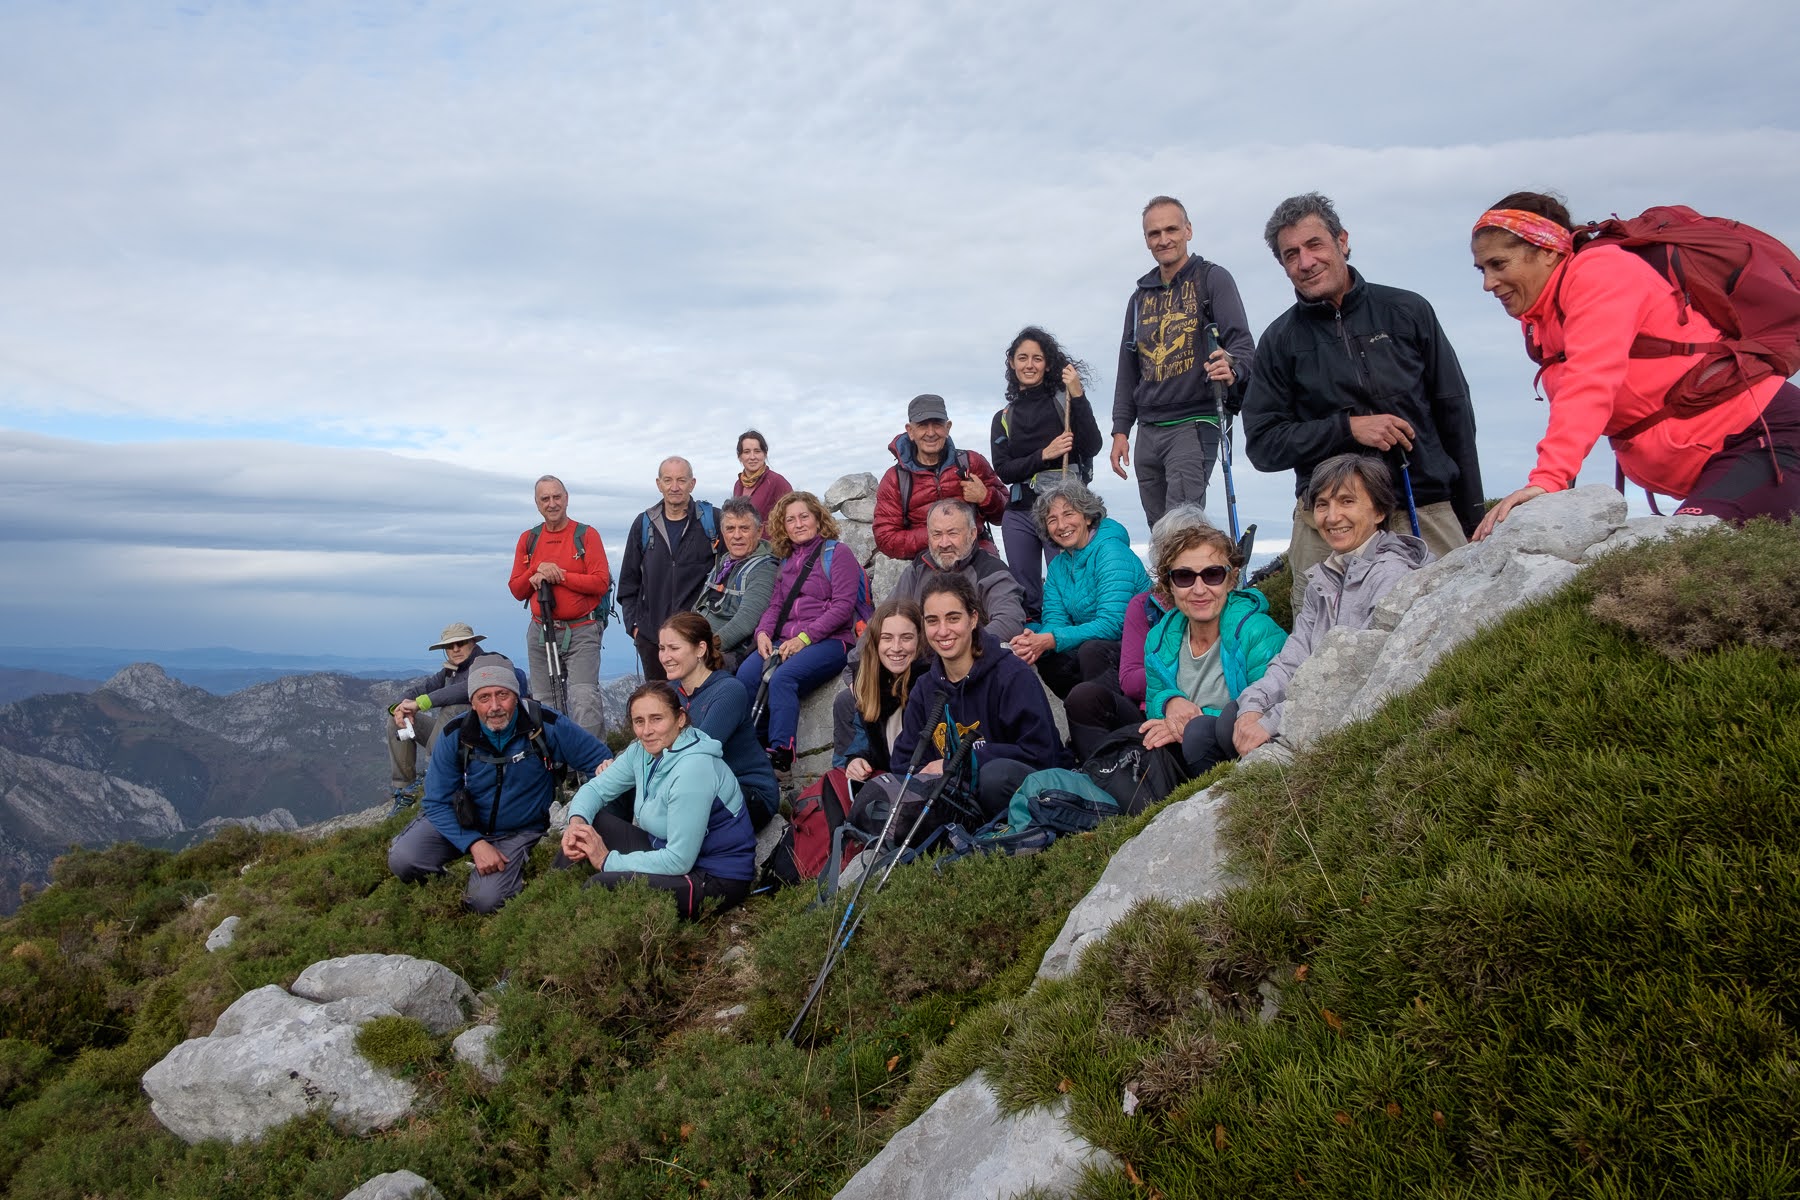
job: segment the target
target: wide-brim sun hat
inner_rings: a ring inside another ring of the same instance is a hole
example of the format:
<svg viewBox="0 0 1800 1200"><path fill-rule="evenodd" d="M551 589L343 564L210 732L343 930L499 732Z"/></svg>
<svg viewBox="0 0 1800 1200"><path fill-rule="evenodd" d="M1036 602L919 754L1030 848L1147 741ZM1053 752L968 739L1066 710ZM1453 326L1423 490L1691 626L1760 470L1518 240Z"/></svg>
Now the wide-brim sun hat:
<svg viewBox="0 0 1800 1200"><path fill-rule="evenodd" d="M444 650L456 643L468 641L479 643L485 639L485 635L476 634L469 623L455 622L445 627L440 636L440 640L428 647L428 650Z"/></svg>

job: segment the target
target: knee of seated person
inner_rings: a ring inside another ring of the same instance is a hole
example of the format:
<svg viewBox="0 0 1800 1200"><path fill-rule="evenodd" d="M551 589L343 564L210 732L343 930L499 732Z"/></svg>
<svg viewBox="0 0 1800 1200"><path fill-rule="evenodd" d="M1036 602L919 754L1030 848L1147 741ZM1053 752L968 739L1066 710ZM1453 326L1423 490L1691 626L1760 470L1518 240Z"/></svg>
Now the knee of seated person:
<svg viewBox="0 0 1800 1200"><path fill-rule="evenodd" d="M505 905L516 893L503 893L498 889L483 888L479 890L472 889L464 895L464 904L467 909L478 915L492 915Z"/></svg>
<svg viewBox="0 0 1800 1200"><path fill-rule="evenodd" d="M391 847L387 859L387 865L391 874L405 883L418 883L432 873L404 853L396 846Z"/></svg>

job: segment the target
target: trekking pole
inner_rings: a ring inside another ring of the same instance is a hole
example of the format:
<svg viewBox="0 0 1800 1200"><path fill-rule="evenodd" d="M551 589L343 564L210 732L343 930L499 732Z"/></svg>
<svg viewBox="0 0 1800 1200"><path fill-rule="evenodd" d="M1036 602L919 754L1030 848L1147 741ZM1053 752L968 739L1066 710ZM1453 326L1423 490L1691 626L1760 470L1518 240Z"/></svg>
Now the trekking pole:
<svg viewBox="0 0 1800 1200"><path fill-rule="evenodd" d="M851 919L858 910L858 903L871 871L865 870L847 901L845 910L827 948L827 952L818 974L785 1036L785 1040L792 1041L855 930ZM920 739L916 746L905 777L874 846L877 855L888 838L911 781L921 764L924 752L931 743L932 735L943 717L947 701L947 693L940 690L935 697Z"/></svg>
<svg viewBox="0 0 1800 1200"><path fill-rule="evenodd" d="M1422 537L1418 519L1410 473L1409 462L1406 454L1402 449L1400 456L1401 479L1412 535L1416 537Z"/></svg>
<svg viewBox="0 0 1800 1200"><path fill-rule="evenodd" d="M1240 531L1239 517L1232 464L1232 423L1225 405L1227 385L1220 380L1208 380L1220 428L1220 457L1226 494L1230 534L1247 565L1254 547L1255 525ZM1221 333L1216 323L1209 323L1204 330L1207 359L1216 351L1222 349Z"/></svg>
<svg viewBox="0 0 1800 1200"><path fill-rule="evenodd" d="M567 714L568 710L567 681L564 673L560 646L555 629L553 585L548 580L539 583L538 592L540 620L546 660L546 670L553 687L558 706L557 711Z"/></svg>
<svg viewBox="0 0 1800 1200"><path fill-rule="evenodd" d="M1063 434L1067 435L1071 432L1072 410L1072 401L1065 392L1065 402L1063 408ZM1070 456L1069 452L1065 450L1061 460L1061 469L1066 479Z"/></svg>
<svg viewBox="0 0 1800 1200"><path fill-rule="evenodd" d="M773 675L783 660L778 650L765 657L760 684L750 709L750 722L753 728L757 728L767 708L768 696Z"/></svg>

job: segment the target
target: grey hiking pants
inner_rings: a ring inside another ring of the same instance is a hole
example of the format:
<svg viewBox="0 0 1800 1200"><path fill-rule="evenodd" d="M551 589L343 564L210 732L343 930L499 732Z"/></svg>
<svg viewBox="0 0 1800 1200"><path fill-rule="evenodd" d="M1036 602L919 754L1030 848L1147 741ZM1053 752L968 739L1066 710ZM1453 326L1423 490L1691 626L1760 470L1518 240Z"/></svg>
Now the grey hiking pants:
<svg viewBox="0 0 1800 1200"><path fill-rule="evenodd" d="M464 895L464 904L477 914L493 913L524 888L523 871L532 849L545 833L541 828L503 832L485 839L509 860L504 868L487 876L472 870ZM391 873L404 882L422 882L428 875L443 874L446 866L464 855L421 813L390 844L388 866Z"/></svg>
<svg viewBox="0 0 1800 1200"><path fill-rule="evenodd" d="M1169 508L1182 503L1205 504L1209 478L1219 451L1220 429L1209 421L1197 420L1183 424L1166 426L1139 424L1133 458L1141 499L1148 523L1153 525Z"/></svg>
<svg viewBox="0 0 1800 1200"><path fill-rule="evenodd" d="M557 623L554 629L567 637L565 642L560 642L562 666L567 679L567 715L596 738L603 737L604 714L598 679L602 631L597 623L590 621L573 627ZM535 700L560 712L565 710L557 688L550 678L542 626L534 617L528 624L526 633L530 686Z"/></svg>

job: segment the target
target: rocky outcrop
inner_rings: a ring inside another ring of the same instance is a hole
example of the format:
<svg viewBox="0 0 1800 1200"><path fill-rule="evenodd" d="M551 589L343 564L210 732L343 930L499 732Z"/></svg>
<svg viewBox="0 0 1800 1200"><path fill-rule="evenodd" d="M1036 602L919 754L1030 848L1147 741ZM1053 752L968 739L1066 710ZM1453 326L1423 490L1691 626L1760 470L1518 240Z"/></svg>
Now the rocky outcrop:
<svg viewBox="0 0 1800 1200"><path fill-rule="evenodd" d="M202 823L198 829L210 835L229 827L240 827L256 832L296 832L302 827L289 810L279 807L259 815L240 817L214 817Z"/></svg>
<svg viewBox="0 0 1800 1200"><path fill-rule="evenodd" d="M404 955L357 954L315 963L302 972L290 989L295 996L322 1003L349 998L371 998L381 1001L400 1015L419 1021L435 1034L443 1034L466 1023L467 1011L475 1002L474 992L459 975L440 964Z"/></svg>
<svg viewBox="0 0 1800 1200"><path fill-rule="evenodd" d="M241 922L241 917L232 915L224 918L208 936L205 942L205 949L210 953L228 948L235 943L235 930Z"/></svg>
<svg viewBox="0 0 1800 1200"><path fill-rule="evenodd" d="M1461 548L1405 579L1379 604L1373 629L1327 634L1291 683L1282 737L1247 756L1244 764L1286 762L1305 747L1415 685L1443 655L1519 606L1550 594L1601 553L1712 523L1710 518L1626 519L1623 498L1606 488L1587 488L1540 497L1514 510L1487 542ZM1041 1196L1071 1195L1082 1160L1099 1153L1064 1126L1057 1106L1043 1106L1007 1119L998 1117L992 1091L978 1075L953 1089L904 1130L838 1194L842 1198L930 1196L937 1200L976 1200L1036 1188ZM1140 900L1154 897L1178 903L1215 897L1232 884L1218 833L1230 779L1160 811L1142 833L1117 851L1093 889L1075 906L1040 966L1039 979L1059 979L1074 970L1082 952ZM1265 1015L1273 1007L1265 991Z"/></svg>
<svg viewBox="0 0 1800 1200"><path fill-rule="evenodd" d="M105 845L113 841L153 839L180 832L185 826L172 804L154 790L112 775L24 755L0 746L0 822L16 840L64 849L72 842Z"/></svg>
<svg viewBox="0 0 1800 1200"><path fill-rule="evenodd" d="M164 1126L190 1144L208 1140L255 1141L274 1126L320 1108L328 1111L333 1122L348 1132L359 1133L393 1124L410 1112L416 1099L413 1087L367 1062L355 1049L357 1028L375 1017L400 1015L389 1004L365 996L320 1004L291 995L273 983L243 995L219 1017L210 1036L184 1041L144 1074L142 1081L154 1114Z"/></svg>
<svg viewBox="0 0 1800 1200"><path fill-rule="evenodd" d="M493 1051L492 1044L499 1031L498 1027L493 1025L476 1025L458 1036L452 1044L452 1053L456 1060L465 1063L489 1084L498 1084L503 1079L506 1063Z"/></svg>

